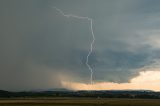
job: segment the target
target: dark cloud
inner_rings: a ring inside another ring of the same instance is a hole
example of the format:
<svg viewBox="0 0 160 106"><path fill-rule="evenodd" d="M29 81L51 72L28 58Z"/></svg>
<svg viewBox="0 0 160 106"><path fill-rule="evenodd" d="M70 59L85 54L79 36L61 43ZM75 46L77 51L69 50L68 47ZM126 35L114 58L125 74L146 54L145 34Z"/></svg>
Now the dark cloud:
<svg viewBox="0 0 160 106"><path fill-rule="evenodd" d="M96 41L94 47L94 51L89 58L89 63L94 69L94 81L128 82L130 78L138 75L138 69L151 63L155 59L159 58L159 46L155 46L160 42L156 40L159 34L158 30L160 26L158 23L160 14L159 11L159 1L150 2L149 0L141 0L143 1L135 0L115 0L109 1L103 0L99 1L93 0L61 0L63 1L55 0L13 0L0 0L0 51L1 49L0 58L0 89L15 90L27 90L32 89L62 87L60 82L63 78L68 77L71 77L66 79L81 82L89 82L90 77L90 73L85 64L87 54L89 50L91 40L92 40L89 23L87 20L80 20L72 18L67 18L58 13L56 10L50 7L56 6L68 14L73 14L93 18L94 22L93 24ZM149 38L153 35L152 39Z"/></svg>

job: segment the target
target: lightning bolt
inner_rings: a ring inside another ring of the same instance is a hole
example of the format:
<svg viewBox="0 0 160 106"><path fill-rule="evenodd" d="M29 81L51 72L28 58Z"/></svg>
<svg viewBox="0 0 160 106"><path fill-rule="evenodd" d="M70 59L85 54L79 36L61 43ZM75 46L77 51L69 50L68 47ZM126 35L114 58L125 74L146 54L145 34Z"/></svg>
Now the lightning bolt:
<svg viewBox="0 0 160 106"><path fill-rule="evenodd" d="M93 50L93 45L95 41L95 37L93 29L93 19L88 17L79 16L71 14L65 14L63 11L56 7L51 7L55 9L59 12L59 13L65 17L70 18L84 19L89 21L90 23L90 28L93 40L92 38L92 41L90 45L90 49L87 55L85 65L86 63L86 65L90 71L90 79L92 85L93 83L93 71L92 67L88 64L89 58L89 57L91 54Z"/></svg>

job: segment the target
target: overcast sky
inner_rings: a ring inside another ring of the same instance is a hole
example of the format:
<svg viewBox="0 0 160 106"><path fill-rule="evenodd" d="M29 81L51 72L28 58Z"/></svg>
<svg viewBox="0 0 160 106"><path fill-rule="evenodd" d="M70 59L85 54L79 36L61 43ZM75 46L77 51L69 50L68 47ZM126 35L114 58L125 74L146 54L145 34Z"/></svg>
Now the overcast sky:
<svg viewBox="0 0 160 106"><path fill-rule="evenodd" d="M85 64L86 58L89 51L92 38L89 21L72 18L67 18L62 15L52 7L56 7L62 10L66 14L73 14L80 16L89 17L93 19L93 27L96 40L94 45L93 52L89 58L89 63L93 69L93 78L94 82L109 82L124 83L137 76L143 67L152 66L155 62L159 62L160 54L160 4L160 0L0 0L0 89L7 90L24 90L41 89L58 88L63 87L60 82L64 80L85 83L90 83L90 72Z"/></svg>

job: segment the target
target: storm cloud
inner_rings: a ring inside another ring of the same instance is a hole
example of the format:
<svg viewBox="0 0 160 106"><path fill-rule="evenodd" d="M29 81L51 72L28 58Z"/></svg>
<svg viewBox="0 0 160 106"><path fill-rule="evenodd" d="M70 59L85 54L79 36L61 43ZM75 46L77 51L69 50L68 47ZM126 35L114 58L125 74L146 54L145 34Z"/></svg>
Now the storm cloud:
<svg viewBox="0 0 160 106"><path fill-rule="evenodd" d="M96 40L94 46L93 52L89 58L89 64L93 67L94 75L94 82L102 81L102 82L106 81L120 83L128 82L132 78L139 74L139 69L154 63L154 61L160 59L160 42L159 38L160 30L159 32L160 24L160 0L149 1L151 0L97 0L13 0L0 0L0 67L0 89L11 90L24 90L39 89L58 88L62 87L61 81L65 80L85 83L89 83L90 76L90 72L85 64L87 54L88 54L92 37L90 29L90 23L86 20L81 20L73 18L67 18L58 13L53 7L55 6L61 9L67 14L72 14L89 17L93 19L93 27Z"/></svg>

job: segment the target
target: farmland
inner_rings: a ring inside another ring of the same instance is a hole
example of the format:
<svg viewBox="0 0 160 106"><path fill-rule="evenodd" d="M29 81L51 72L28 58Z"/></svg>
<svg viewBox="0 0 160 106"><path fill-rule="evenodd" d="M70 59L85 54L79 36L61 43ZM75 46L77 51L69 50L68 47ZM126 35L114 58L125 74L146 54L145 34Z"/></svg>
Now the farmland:
<svg viewBox="0 0 160 106"><path fill-rule="evenodd" d="M36 98L29 98L24 99L20 98L12 99L1 99L0 102L0 106L160 106L160 100L158 99L124 99L116 98L118 99L100 98L66 98L60 97L62 98L42 98L44 99Z"/></svg>
<svg viewBox="0 0 160 106"><path fill-rule="evenodd" d="M0 106L160 106L160 92L146 91L77 91L59 90L51 91L25 92L18 92L2 91L1 89L0 94Z"/></svg>

